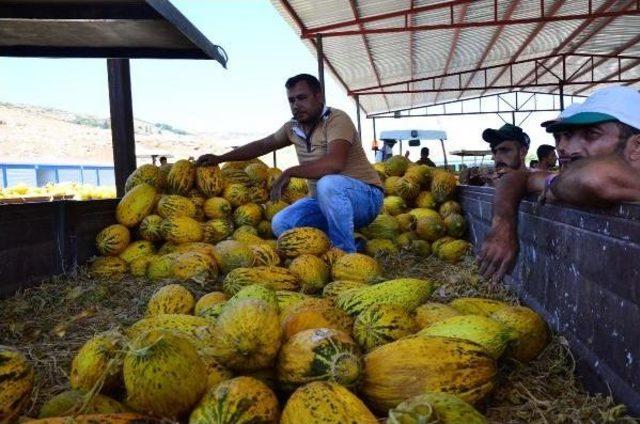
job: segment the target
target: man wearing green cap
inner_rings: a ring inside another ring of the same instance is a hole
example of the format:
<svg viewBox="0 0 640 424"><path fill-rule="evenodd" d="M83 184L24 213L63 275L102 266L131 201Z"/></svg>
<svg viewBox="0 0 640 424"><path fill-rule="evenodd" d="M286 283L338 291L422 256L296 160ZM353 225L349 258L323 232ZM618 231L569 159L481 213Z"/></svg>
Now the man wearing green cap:
<svg viewBox="0 0 640 424"><path fill-rule="evenodd" d="M573 105L563 111L557 119L542 124L554 137L561 167L561 173L539 172L514 172L501 178L496 188L492 226L486 237L478 255L479 271L484 277L498 281L510 268L515 260L518 247L516 221L519 201L528 193L541 193L541 201L558 201L587 206L603 206L626 201L640 201L640 93L631 88L615 86L602 89L595 92L582 104Z"/></svg>

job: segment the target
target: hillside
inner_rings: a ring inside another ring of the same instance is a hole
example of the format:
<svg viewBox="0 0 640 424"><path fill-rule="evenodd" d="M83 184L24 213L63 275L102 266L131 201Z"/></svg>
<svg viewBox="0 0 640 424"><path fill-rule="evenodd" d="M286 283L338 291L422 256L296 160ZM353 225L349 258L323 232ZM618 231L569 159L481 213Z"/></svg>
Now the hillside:
<svg viewBox="0 0 640 424"><path fill-rule="evenodd" d="M0 162L99 164L112 164L111 132L108 118L73 113L60 110L28 105L19 105L0 102ZM154 154L170 154L174 157L171 161L181 158L196 157L202 154L211 152L220 154L234 147L265 135L239 132L235 133L222 132L194 133L162 123L156 123L135 119L136 152L138 156ZM278 166L285 166L295 163L295 156L292 151L279 153ZM137 163L147 163L149 159L139 158ZM267 163L272 164L269 156Z"/></svg>

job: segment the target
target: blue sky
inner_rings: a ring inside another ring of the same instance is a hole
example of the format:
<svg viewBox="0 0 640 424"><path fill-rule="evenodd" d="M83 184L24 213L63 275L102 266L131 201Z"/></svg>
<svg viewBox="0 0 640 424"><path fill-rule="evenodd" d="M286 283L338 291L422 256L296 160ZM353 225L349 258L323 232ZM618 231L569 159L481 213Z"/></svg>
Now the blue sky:
<svg viewBox="0 0 640 424"><path fill-rule="evenodd" d="M134 114L138 118L154 122L162 122L191 131L202 132L217 131L242 132L265 135L277 129L290 115L283 85L288 77L301 72L317 74L317 63L315 57L267 0L174 0L173 2L211 41L224 47L230 58L227 71L213 61L134 60L131 65ZM38 105L107 117L109 113L106 68L105 60L37 59L0 58L0 101ZM431 118L378 121L377 129L443 129L449 133L449 151L460 148L475 149L487 147L480 139L482 128L500 126L503 122L495 115ZM345 110L355 119L355 104L328 73L326 90L329 105ZM541 113L532 116L524 126L536 145L553 141L539 129L539 123L555 115ZM370 120L363 120L363 144L368 148L373 137ZM439 149L432 150L435 160L442 156ZM413 160L417 159L419 153L411 151ZM460 119L465 119L465 125L460 125Z"/></svg>

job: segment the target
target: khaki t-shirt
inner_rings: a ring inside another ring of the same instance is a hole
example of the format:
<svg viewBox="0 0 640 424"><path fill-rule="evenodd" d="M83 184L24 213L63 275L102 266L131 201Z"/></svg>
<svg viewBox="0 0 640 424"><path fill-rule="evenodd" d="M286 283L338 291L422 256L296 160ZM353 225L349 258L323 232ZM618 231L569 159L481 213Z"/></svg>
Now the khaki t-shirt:
<svg viewBox="0 0 640 424"><path fill-rule="evenodd" d="M289 121L273 134L275 139L280 145L288 142L294 145L300 163L316 160L326 155L328 151L328 145L332 142L338 140L345 140L351 144L345 168L340 174L351 177L372 185L383 187L380 178L367 158L363 149L359 135L350 118L345 112L334 108L325 108L321 120L312 131L309 142L307 141L302 127L294 120ZM315 187L317 180L309 180L309 189L311 194L315 196Z"/></svg>

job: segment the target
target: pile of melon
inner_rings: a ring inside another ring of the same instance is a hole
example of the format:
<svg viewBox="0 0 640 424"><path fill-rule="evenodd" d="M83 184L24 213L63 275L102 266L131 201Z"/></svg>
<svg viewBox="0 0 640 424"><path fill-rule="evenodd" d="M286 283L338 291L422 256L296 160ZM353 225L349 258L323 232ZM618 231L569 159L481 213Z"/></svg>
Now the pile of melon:
<svg viewBox="0 0 640 424"><path fill-rule="evenodd" d="M415 278L385 279L380 265L373 256L337 250L323 231L308 227L289 230L273 241L269 221L277 211L306 194L304 180L292 180L279 204L266 203L266 193L279 172L257 161L196 169L190 161L179 161L167 170L146 165L137 169L127 181L127 192L116 209L117 223L102 230L95 240L101 255L89 266L93 277L116 282L128 273L144 284L158 285L148 302L145 316L128 328L97 333L78 350L69 369L69 389L46 401L38 414L43 423L65 423L72 416L77 423L136 423L168 420L195 423L379 423L486 423L479 410L497 383L499 361L507 358L525 363L535 358L548 343L548 330L542 318L530 309L481 298L458 298L447 304L430 301L437 283ZM429 187L399 209L385 200L385 213L362 231L370 245L384 239L399 248L427 250L441 240L441 249L454 241L424 235L432 231L428 217L443 214L456 186L447 173L414 166L399 170L395 160L386 165L385 175L402 174L406 185L415 191L412 174L429 175L430 182L420 178L419 189ZM0 422L15 422L29 403L35 372L23 355L10 347L0 346ZM389 217L399 222L409 203L419 215L407 231L388 230ZM198 299L181 281L196 280L208 291ZM417 198L425 192L440 199L430 207L421 207ZM453 260L455 255L445 252L444 259Z"/></svg>

